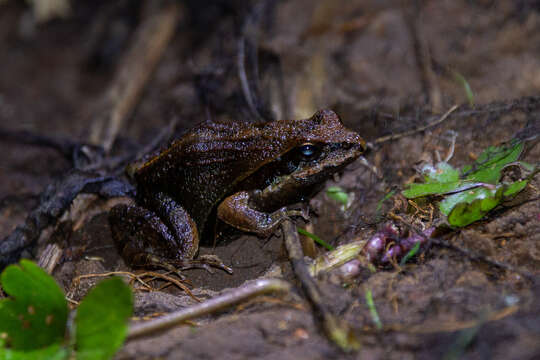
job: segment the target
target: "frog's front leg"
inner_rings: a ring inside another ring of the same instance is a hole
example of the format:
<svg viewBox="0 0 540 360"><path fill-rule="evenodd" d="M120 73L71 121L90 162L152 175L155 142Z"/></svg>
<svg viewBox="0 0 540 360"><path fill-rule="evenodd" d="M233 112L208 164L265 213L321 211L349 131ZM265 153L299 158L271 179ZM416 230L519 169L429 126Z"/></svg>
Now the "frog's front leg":
<svg viewBox="0 0 540 360"><path fill-rule="evenodd" d="M307 215L305 211L295 210L288 210L285 206L273 212L265 212L258 209L254 205L250 204L250 200L258 197L259 191L240 191L224 199L217 208L217 215L219 219L232 226L243 231L254 233L261 236L268 236L272 234L280 224L284 220L292 216L301 216L307 220Z"/></svg>

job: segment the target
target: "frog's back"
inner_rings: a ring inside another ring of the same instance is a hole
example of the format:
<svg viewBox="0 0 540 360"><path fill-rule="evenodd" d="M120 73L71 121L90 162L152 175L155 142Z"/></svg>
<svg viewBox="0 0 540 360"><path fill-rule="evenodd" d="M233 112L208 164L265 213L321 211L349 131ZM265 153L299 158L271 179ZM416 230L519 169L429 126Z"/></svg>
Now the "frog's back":
<svg viewBox="0 0 540 360"><path fill-rule="evenodd" d="M264 125L207 122L200 125L175 142L167 149L141 166L137 171L135 176L138 184L139 192L146 193L164 192L181 204L192 217L196 223L200 232L203 232L208 217L218 202L228 195L236 185L267 161L279 155L283 145L280 139L268 139Z"/></svg>

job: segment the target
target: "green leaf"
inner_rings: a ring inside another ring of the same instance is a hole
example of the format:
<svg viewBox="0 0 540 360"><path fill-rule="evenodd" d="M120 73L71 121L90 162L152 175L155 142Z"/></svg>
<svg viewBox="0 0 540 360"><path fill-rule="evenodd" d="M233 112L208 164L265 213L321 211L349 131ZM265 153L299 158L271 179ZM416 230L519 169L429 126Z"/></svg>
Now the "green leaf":
<svg viewBox="0 0 540 360"><path fill-rule="evenodd" d="M455 182L459 181L460 172L449 164L445 162L441 162L436 165L435 169L434 169L426 174L426 183L448 183Z"/></svg>
<svg viewBox="0 0 540 360"><path fill-rule="evenodd" d="M112 278L103 281L93 288L83 300L78 308L75 321L76 329L77 360L110 359L122 345L127 334L128 326L127 322L132 313L133 303L132 294L130 288L119 278Z"/></svg>
<svg viewBox="0 0 540 360"><path fill-rule="evenodd" d="M14 350L30 350L42 348L54 344L60 344L64 339L68 313L67 303L62 291L53 278L33 262L26 260L21 260L19 264L8 266L1 275L1 282L4 290L11 298L0 300L0 334L5 334L5 345Z"/></svg>
<svg viewBox="0 0 540 360"><path fill-rule="evenodd" d="M496 189L488 189L484 187L479 187L472 189L452 194L446 197L440 204L439 209L443 214L448 216L453 208L458 204L463 202L468 203L472 203L474 200L489 197L494 197Z"/></svg>
<svg viewBox="0 0 540 360"><path fill-rule="evenodd" d="M508 164L516 161L523 149L523 143L515 141L507 146L501 147L497 147L491 146L484 150L476 161L474 166L462 169L462 174L472 170L472 172L467 175L465 179L475 182L480 182L492 184L497 184L501 174L501 170Z"/></svg>
<svg viewBox="0 0 540 360"><path fill-rule="evenodd" d="M466 183L462 181L454 181L456 182L440 183L426 183L422 184L414 183L409 184L409 188L403 191L402 193L405 197L410 198L415 198L430 195L440 195L451 192L457 191L465 185Z"/></svg>
<svg viewBox="0 0 540 360"><path fill-rule="evenodd" d="M298 233L302 235L306 236L310 238L320 245L324 247L328 250L334 250L334 247L331 245L327 243L316 235L311 233L306 230L301 228L297 228Z"/></svg>
<svg viewBox="0 0 540 360"><path fill-rule="evenodd" d="M417 242L409 252L402 258L400 262L400 266L404 266L409 260L417 254L420 248L420 242Z"/></svg>
<svg viewBox="0 0 540 360"><path fill-rule="evenodd" d="M326 192L329 197L334 200L340 203L345 207L347 207L349 199L349 195L341 188L337 186L332 186L328 188Z"/></svg>
<svg viewBox="0 0 540 360"><path fill-rule="evenodd" d="M459 179L460 172L447 163L443 162L437 164L435 168L431 167L428 171L425 171L425 183L421 184L415 183L409 184L409 188L402 192L403 195L408 198L415 198L430 195L441 195L449 192L458 191L462 186L467 186L468 182Z"/></svg>
<svg viewBox="0 0 540 360"><path fill-rule="evenodd" d="M510 184L506 186L503 195L505 197L509 197L514 195L518 193L524 189L527 185L529 181L527 180L523 180L521 181L517 181Z"/></svg>
<svg viewBox="0 0 540 360"><path fill-rule="evenodd" d="M503 188L502 186L495 190L491 190L484 188L479 188L469 191L456 194L460 196L460 201L453 207L448 215L448 221L451 226L460 227L466 226L484 217L488 212L499 204L502 198L503 192ZM441 205L441 212L442 210L442 203Z"/></svg>
<svg viewBox="0 0 540 360"><path fill-rule="evenodd" d="M64 347L59 344L54 344L47 347L35 350L25 351L20 351L8 349L4 349L0 348L0 360L44 360L42 359L51 360L62 360L67 359L68 355L68 351Z"/></svg>

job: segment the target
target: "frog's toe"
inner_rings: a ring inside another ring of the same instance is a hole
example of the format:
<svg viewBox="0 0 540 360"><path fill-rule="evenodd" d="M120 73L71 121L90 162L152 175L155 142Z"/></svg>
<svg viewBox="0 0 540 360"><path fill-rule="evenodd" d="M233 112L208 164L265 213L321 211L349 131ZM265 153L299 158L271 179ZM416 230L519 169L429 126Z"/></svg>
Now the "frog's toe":
<svg viewBox="0 0 540 360"><path fill-rule="evenodd" d="M205 263L206 265L224 270L225 271L230 274L234 273L233 272L232 268L228 266L226 266L223 262L218 256L214 255L202 255L197 259Z"/></svg>
<svg viewBox="0 0 540 360"><path fill-rule="evenodd" d="M287 216L292 217L301 217L303 220L308 221L310 220L310 209L308 205L302 204L298 208L294 209L290 209L286 211Z"/></svg>
<svg viewBox="0 0 540 360"><path fill-rule="evenodd" d="M177 262L181 269L184 270L195 268L205 269L207 271L212 274L214 273L213 268L220 269L227 272L227 273L232 274L233 272L232 268L224 264L224 263L218 256L214 255L202 255L195 259L187 259L181 260Z"/></svg>

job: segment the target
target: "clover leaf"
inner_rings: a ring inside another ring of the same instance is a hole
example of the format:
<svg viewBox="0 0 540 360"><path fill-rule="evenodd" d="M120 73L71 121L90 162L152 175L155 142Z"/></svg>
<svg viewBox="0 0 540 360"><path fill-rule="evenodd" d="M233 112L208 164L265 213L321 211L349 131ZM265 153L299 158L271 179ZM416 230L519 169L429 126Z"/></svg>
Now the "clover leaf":
<svg viewBox="0 0 540 360"><path fill-rule="evenodd" d="M77 314L75 319L76 329L77 359L110 359L122 345L128 330L127 321L132 314L133 302L131 291L129 287L119 278L112 278L103 281L93 288L82 301L77 310Z"/></svg>
<svg viewBox="0 0 540 360"><path fill-rule="evenodd" d="M8 359L35 360L45 359L60 360L74 357L85 360L101 360L110 359L121 346L127 334L127 321L132 312L133 302L130 288L120 278L112 278L101 282L88 293L79 306L75 320L75 341L68 339L72 332L67 330L68 309L64 294L53 278L31 261L21 260L20 264L8 266L0 276L0 282L4 291L11 297L0 300L0 360Z"/></svg>
<svg viewBox="0 0 540 360"><path fill-rule="evenodd" d="M49 345L61 343L65 336L68 311L67 304L63 292L53 279L40 267L28 260L21 260L20 265L9 265L1 275L2 288L11 297L0 301L0 332L5 339L5 347L17 350L31 350L45 347Z"/></svg>

